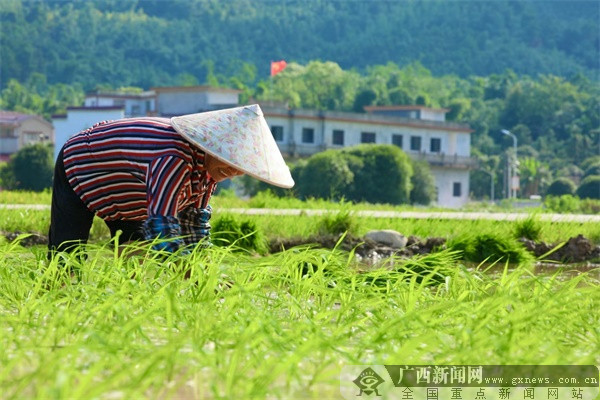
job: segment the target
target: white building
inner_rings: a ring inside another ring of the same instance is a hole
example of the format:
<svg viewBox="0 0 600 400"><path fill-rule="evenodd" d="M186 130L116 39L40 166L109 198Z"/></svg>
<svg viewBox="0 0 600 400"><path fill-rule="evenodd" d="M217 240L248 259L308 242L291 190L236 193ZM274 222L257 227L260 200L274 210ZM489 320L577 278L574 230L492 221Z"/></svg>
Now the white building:
<svg viewBox="0 0 600 400"><path fill-rule="evenodd" d="M470 135L472 131L467 125L445 122L446 109L434 109L418 106L376 107L366 107L367 113L356 113L321 111L297 110L265 106L261 106L277 143L285 155L296 157L308 156L327 149L347 147L364 143L392 144L401 147L411 158L428 161L434 178L437 190L437 204L446 207L460 207L468 202L469 186L469 171L475 164L470 155Z"/></svg>

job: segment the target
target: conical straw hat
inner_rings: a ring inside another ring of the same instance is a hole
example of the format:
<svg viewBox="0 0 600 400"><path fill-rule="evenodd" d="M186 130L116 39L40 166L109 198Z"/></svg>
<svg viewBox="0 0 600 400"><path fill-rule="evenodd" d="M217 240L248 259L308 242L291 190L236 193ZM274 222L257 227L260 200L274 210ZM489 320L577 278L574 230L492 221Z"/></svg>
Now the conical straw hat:
<svg viewBox="0 0 600 400"><path fill-rule="evenodd" d="M258 105L247 106L201 113L185 115L171 118L171 122L176 131L200 149L212 156L255 178L282 188L291 188L294 184L291 174L275 141L264 117L262 111Z"/></svg>

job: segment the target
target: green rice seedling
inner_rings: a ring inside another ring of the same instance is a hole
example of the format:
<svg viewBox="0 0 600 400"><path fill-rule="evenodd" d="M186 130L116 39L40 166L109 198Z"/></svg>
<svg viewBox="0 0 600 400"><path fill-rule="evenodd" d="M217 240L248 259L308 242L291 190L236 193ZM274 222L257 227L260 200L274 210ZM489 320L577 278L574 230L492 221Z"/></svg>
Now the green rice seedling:
<svg viewBox="0 0 600 400"><path fill-rule="evenodd" d="M226 247L195 249L190 255L166 256L150 250L148 244L136 243L119 252L113 241L87 246L88 257L77 277L66 276L57 266L13 243L0 244L0 384L4 398L339 398L340 369L351 364L480 364L483 357L487 364L586 364L599 365L600 281L593 271L569 277L558 272L536 277L525 264L496 274L456 267L450 252L438 259L447 278L439 285L429 285L426 278L417 283L416 274L384 268L359 272L349 254L318 249L289 250L266 257L258 257ZM307 260L319 268L309 274L298 273L298 264ZM426 264L436 270L433 258Z"/></svg>
<svg viewBox="0 0 600 400"><path fill-rule="evenodd" d="M453 275L455 269L460 268L465 268L459 263L463 253L459 251L447 249L420 256L416 256L404 261L401 265L395 268L396 271L405 272L414 277L417 283L436 285L442 284L446 281L446 277Z"/></svg>
<svg viewBox="0 0 600 400"><path fill-rule="evenodd" d="M524 238L535 241L538 241L541 236L542 226L540 222L538 217L534 215L529 215L527 218L515 221L514 226L514 237L518 239L520 238Z"/></svg>
<svg viewBox="0 0 600 400"><path fill-rule="evenodd" d="M522 245L512 237L499 234L492 234L491 233L478 235L470 234L465 234L450 240L447 244L448 248L462 253L465 260L478 263L483 262L488 262L492 263L500 260L505 261L510 263L525 264L532 262L533 258Z"/></svg>
<svg viewBox="0 0 600 400"><path fill-rule="evenodd" d="M324 234L337 235L347 233L352 234L356 234L359 225L357 221L357 217L348 209L342 209L334 213L329 213L321 217L320 221L318 223L318 234Z"/></svg>
<svg viewBox="0 0 600 400"><path fill-rule="evenodd" d="M242 221L230 214L225 214L217 219L212 229L211 241L218 246L233 246L238 249L256 252L260 254L265 254L267 250L266 240L261 230L254 221L246 219Z"/></svg>

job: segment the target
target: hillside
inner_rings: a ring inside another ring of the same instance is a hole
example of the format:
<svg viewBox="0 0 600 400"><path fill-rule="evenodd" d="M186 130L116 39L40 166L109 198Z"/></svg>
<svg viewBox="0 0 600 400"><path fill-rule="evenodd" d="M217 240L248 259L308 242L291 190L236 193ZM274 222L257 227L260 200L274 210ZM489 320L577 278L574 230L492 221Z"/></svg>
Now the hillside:
<svg viewBox="0 0 600 400"><path fill-rule="evenodd" d="M12 78L25 82L34 72L44 74L50 83L80 84L87 90L98 85L151 87L192 81L203 83L212 72L232 76L247 71L255 82L268 76L270 61L282 59L303 64L313 60L334 61L343 68L363 71L369 66L392 62L401 66L417 61L435 75L486 76L510 69L521 75L549 74L566 77L581 73L597 81L600 62L598 26L600 7L597 1L427 1L241 0L219 1L212 0L50 1L3 0L0 4L1 68L0 89Z"/></svg>

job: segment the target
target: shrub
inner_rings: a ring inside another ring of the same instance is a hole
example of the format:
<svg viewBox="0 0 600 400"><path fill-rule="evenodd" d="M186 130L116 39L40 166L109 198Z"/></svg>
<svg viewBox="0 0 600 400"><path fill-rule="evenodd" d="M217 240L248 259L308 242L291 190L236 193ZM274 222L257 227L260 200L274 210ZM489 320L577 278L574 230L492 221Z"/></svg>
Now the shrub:
<svg viewBox="0 0 600 400"><path fill-rule="evenodd" d="M411 162L407 154L396 146L388 145L363 144L341 150L347 154L358 158L362 164L360 168L351 167L355 174L352 188L346 197L350 200L360 202L399 204L406 204L410 201L411 177L413 173Z"/></svg>
<svg viewBox="0 0 600 400"><path fill-rule="evenodd" d="M432 174L428 163L426 162L412 161L413 174L411 177L411 184L412 188L410 192L410 200L411 204L416 204L429 205L432 201L436 200L436 191L435 180Z"/></svg>
<svg viewBox="0 0 600 400"><path fill-rule="evenodd" d="M580 205L579 212L586 214L600 214L600 200L594 199L585 199L581 200Z"/></svg>
<svg viewBox="0 0 600 400"><path fill-rule="evenodd" d="M315 197L317 198L338 199L344 196L347 192L349 186L354 182L354 174L348 164L348 159L342 152L335 150L328 150L314 155L310 157L300 173L298 185L296 190L301 198Z"/></svg>
<svg viewBox="0 0 600 400"><path fill-rule="evenodd" d="M11 165L13 175L16 182L16 188L24 190L41 191L52 186L52 182L53 170L52 147L45 144L33 144L24 147L12 156L9 165Z"/></svg>
<svg viewBox="0 0 600 400"><path fill-rule="evenodd" d="M266 252L267 245L263 234L258 228L254 222L250 220L240 221L235 217L229 214L225 214L216 220L212 229L211 239L214 244L218 246L233 246L239 249L256 252L262 254Z"/></svg>
<svg viewBox="0 0 600 400"><path fill-rule="evenodd" d="M583 179L579 187L576 192L579 197L583 199L585 198L600 199L600 175L590 175Z"/></svg>
<svg viewBox="0 0 600 400"><path fill-rule="evenodd" d="M313 155L303 164L292 170L292 174L297 184L295 189L301 198L347 199L351 201L361 202L399 204L408 203L409 199L413 169L409 158L398 146L386 145L364 144L340 150L329 150Z"/></svg>
<svg viewBox="0 0 600 400"><path fill-rule="evenodd" d="M514 235L517 239L524 238L535 241L539 240L541 233L542 227L538 218L532 215L531 214L528 218L516 221L514 227Z"/></svg>
<svg viewBox="0 0 600 400"><path fill-rule="evenodd" d="M561 177L554 180L549 187L545 195L557 196L568 195L572 195L575 193L576 187L575 183L570 179L565 177Z"/></svg>
<svg viewBox="0 0 600 400"><path fill-rule="evenodd" d="M578 212L580 205L580 200L576 197L572 195L564 195L560 196L547 196L544 201L544 206L550 210L556 212L561 213Z"/></svg>

